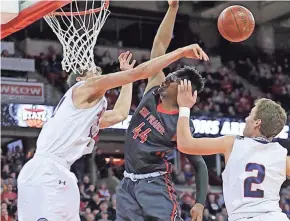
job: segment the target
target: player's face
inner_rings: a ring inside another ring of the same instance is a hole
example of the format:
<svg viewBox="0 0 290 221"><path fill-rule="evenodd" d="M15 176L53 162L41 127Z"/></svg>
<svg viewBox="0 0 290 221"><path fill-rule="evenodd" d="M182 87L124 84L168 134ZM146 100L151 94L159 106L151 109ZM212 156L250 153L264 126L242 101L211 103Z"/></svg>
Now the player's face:
<svg viewBox="0 0 290 221"><path fill-rule="evenodd" d="M176 99L177 99L177 96L178 86L181 80L173 73L172 73L168 75L165 80L161 85L159 91L160 95L164 97L164 96L169 97Z"/></svg>
<svg viewBox="0 0 290 221"><path fill-rule="evenodd" d="M246 123L243 133L244 136L249 137L257 136L258 134L261 123L261 120L255 120L256 112L257 108L255 106L251 111L248 117L245 119Z"/></svg>

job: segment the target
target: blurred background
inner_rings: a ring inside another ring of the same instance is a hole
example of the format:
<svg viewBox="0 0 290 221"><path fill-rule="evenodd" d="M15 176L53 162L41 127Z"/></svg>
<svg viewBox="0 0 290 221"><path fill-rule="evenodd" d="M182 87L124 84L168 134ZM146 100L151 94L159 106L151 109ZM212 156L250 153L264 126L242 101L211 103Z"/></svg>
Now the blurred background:
<svg viewBox="0 0 290 221"><path fill-rule="evenodd" d="M179 10L169 51L189 44L198 43L210 57L210 61L205 63L199 61L181 60L166 68L166 73L187 65L195 65L207 81L205 87L192 111L192 117L197 137L226 135L227 134L242 135L244 120L257 98L263 97L270 98L280 103L287 111L288 121L282 132L276 138L286 149L290 148L290 66L290 2L261 1L257 2L234 2L248 8L254 15L256 22L255 31L249 39L241 43L230 43L221 37L217 29L217 18L222 10L233 3L224 1L215 2L209 1L181 1ZM27 27L1 40L1 220L10 221L17 220L17 192L16 179L23 165L32 158L36 148L36 140L42 126L50 118L57 103L68 88L66 81L68 74L61 67L62 47L57 38L45 21L40 19ZM124 167L123 152L124 134L130 120L130 115L127 120L99 133L96 149L92 154L84 156L73 165L72 170L78 178L81 197L81 213L82 221L96 221L115 220L116 214L115 188L123 176ZM168 7L167 1L111 1L110 6L111 14L102 29L94 50L96 65L102 67L104 74L119 71L118 55L125 50L132 51L134 58L140 63L148 60L154 37ZM218 154L204 157L209 169L209 191L203 221L228 221L223 197L221 174L224 168L224 158ZM173 178L179 195L184 220L190 220L190 208L195 204L195 172L182 154L174 151L169 160L174 164ZM283 211L290 217L290 182L285 181L282 189L280 205ZM145 81L135 82L131 110L131 115L138 105L146 85ZM107 92L108 109L112 109L120 91L118 87ZM23 4L27 1L19 1Z"/></svg>

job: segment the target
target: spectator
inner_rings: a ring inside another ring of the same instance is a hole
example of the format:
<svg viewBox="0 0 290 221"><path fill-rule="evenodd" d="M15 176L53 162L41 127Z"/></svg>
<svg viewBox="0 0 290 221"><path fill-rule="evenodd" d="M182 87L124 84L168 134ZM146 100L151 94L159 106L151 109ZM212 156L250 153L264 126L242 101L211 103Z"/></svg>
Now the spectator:
<svg viewBox="0 0 290 221"><path fill-rule="evenodd" d="M114 195L116 194L112 195L111 200L112 200L112 204L111 205L108 209L109 214L111 214L111 215L110 219L112 220L116 220L116 195Z"/></svg>
<svg viewBox="0 0 290 221"><path fill-rule="evenodd" d="M10 175L10 169L8 164L6 164L5 166L4 164L4 168L3 166L1 177L4 179L8 179Z"/></svg>
<svg viewBox="0 0 290 221"><path fill-rule="evenodd" d="M216 198L214 194L209 194L208 199L209 203L208 201L208 205L207 207L209 210L210 214L215 215L222 210L220 209L219 205L216 202Z"/></svg>
<svg viewBox="0 0 290 221"><path fill-rule="evenodd" d="M227 211L225 207L223 207L222 210L221 214L224 218L224 221L228 221L228 215Z"/></svg>
<svg viewBox="0 0 290 221"><path fill-rule="evenodd" d="M83 178L83 182L85 190L89 188L90 182L90 180L88 176L86 174Z"/></svg>
<svg viewBox="0 0 290 221"><path fill-rule="evenodd" d="M194 175L192 171L191 166L190 164L185 164L184 167L184 172L185 180L188 185L190 185L194 183L193 178L194 180Z"/></svg>
<svg viewBox="0 0 290 221"><path fill-rule="evenodd" d="M107 186L106 183L102 183L100 186L100 187L97 193L98 193L100 200L106 200L106 201L110 200L110 194L108 188L107 190Z"/></svg>
<svg viewBox="0 0 290 221"><path fill-rule="evenodd" d="M97 210L98 210L99 212L100 208L101 201L98 194L96 193L95 193L89 203L88 206L92 211Z"/></svg>
<svg viewBox="0 0 290 221"><path fill-rule="evenodd" d="M108 212L104 211L106 212L101 212L101 219L98 219L98 221L112 221L108 219L109 215Z"/></svg>
<svg viewBox="0 0 290 221"><path fill-rule="evenodd" d="M217 221L226 221L224 218L224 216L220 214L218 214L216 220Z"/></svg>
<svg viewBox="0 0 290 221"><path fill-rule="evenodd" d="M109 51L106 51L103 55L101 61L101 63L99 63L103 66L106 66L113 65L114 60L113 60Z"/></svg>
<svg viewBox="0 0 290 221"><path fill-rule="evenodd" d="M203 214L203 221L214 221L214 216L213 216L210 214L208 209L206 208L205 207Z"/></svg>
<svg viewBox="0 0 290 221"><path fill-rule="evenodd" d="M92 198L95 192L95 186L92 184L90 184L88 189L86 190L86 194L90 196L90 198Z"/></svg>
<svg viewBox="0 0 290 221"><path fill-rule="evenodd" d="M8 205L15 205L16 201L17 195L13 190L13 186L10 184L7 185L7 190L2 193L1 200L5 202Z"/></svg>
<svg viewBox="0 0 290 221"><path fill-rule="evenodd" d="M108 202L106 201L102 201L99 208L100 208L100 210L98 214L97 213L96 218L97 220L102 219L102 213L108 213Z"/></svg>

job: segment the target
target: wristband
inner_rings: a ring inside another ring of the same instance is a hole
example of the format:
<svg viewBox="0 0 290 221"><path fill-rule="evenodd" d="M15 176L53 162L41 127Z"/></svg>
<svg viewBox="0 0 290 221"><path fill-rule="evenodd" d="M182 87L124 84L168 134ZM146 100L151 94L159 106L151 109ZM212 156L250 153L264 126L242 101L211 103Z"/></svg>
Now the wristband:
<svg viewBox="0 0 290 221"><path fill-rule="evenodd" d="M190 108L186 107L180 107L179 110L179 117L185 117L190 118Z"/></svg>

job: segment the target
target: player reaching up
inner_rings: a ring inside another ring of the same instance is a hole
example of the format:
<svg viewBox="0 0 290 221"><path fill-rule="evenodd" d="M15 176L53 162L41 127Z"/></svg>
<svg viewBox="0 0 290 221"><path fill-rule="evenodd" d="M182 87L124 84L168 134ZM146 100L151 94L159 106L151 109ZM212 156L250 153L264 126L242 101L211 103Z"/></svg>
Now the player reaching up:
<svg viewBox="0 0 290 221"><path fill-rule="evenodd" d="M177 141L180 151L189 154L199 154L203 155L222 154L225 156L226 166L222 174L223 182L223 192L226 206L229 216L229 221L288 221L287 216L281 212L279 205L280 196L279 195L280 189L287 176L290 176L290 159L286 160L287 154L287 150L278 143L271 140L280 133L284 126L286 121L286 115L285 111L280 105L269 99L259 99L255 104L246 120L245 130L243 131L244 137L238 136L227 136L215 138L192 138L188 121L190 114L190 108L196 103L197 95L195 89L191 87L191 82L185 80L179 85L178 92L178 102L180 110L177 132Z"/></svg>
<svg viewBox="0 0 290 221"><path fill-rule="evenodd" d="M70 166L83 155L91 153L94 145L94 141L93 137L96 136L100 128L108 127L121 121L127 117L129 111L131 100L131 86L125 86L122 91L114 109L106 112L107 102L104 96L107 90L134 82L141 79L145 79L160 71L165 67L183 57L192 58L198 58L202 52L196 45L190 45L167 54L142 64L133 69L128 70L105 75L99 75L101 74L97 69L94 73L89 71L83 70L83 74L72 73L69 77L69 82L71 87L62 98L57 107L52 117L44 126L37 140L37 148L35 156L24 166L18 177L18 212L20 221L42 221L46 220L53 221L71 221L80 220L79 215L80 196L75 175L70 172ZM125 59L129 59L131 56L128 52L122 55Z"/></svg>
<svg viewBox="0 0 290 221"><path fill-rule="evenodd" d="M181 213L173 183L170 176L172 170L172 166L167 160L167 156L176 148L176 129L178 117L177 90L178 82L185 78L193 80L193 86L198 90L202 90L203 86L203 79L200 75L194 68L187 67L176 71L165 78L164 74L161 70L148 78L148 83L144 95L131 120L126 134L125 143L125 169L124 178L119 185L117 189L117 221L131 220L132 221L142 221L147 218L150 220L160 220L165 221L182 220ZM153 45L151 53L151 59L164 55L168 47L172 37L173 29L178 8L178 1L170 1L170 6L157 32ZM201 156L191 156L187 155L187 158L196 170L197 192L197 204L191 209L192 221L202 221L203 207L207 193L208 181L208 177L206 164ZM197 44L196 48L199 52L197 59L208 60L207 56Z"/></svg>

